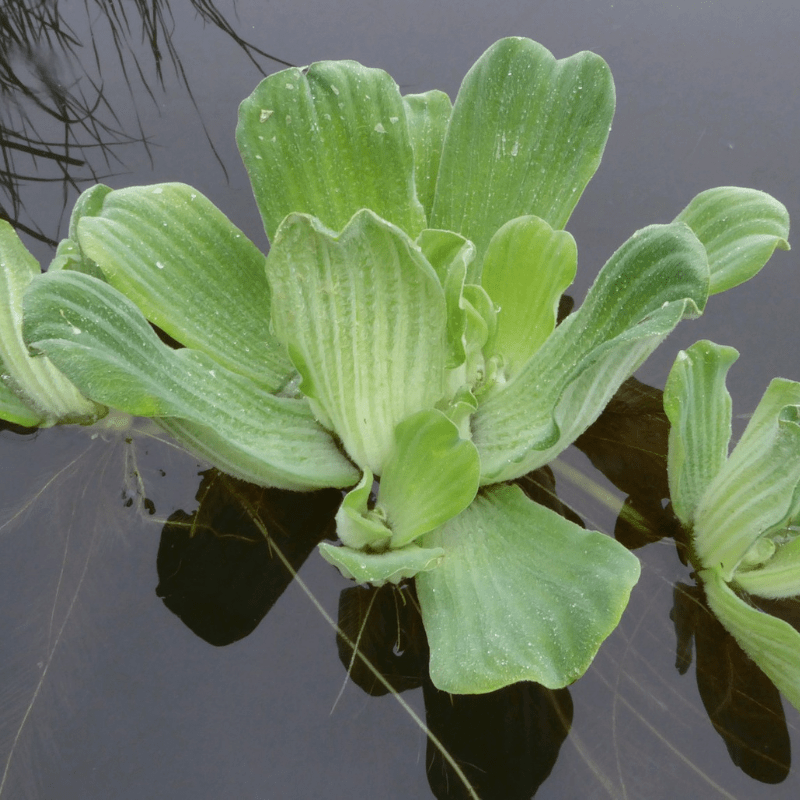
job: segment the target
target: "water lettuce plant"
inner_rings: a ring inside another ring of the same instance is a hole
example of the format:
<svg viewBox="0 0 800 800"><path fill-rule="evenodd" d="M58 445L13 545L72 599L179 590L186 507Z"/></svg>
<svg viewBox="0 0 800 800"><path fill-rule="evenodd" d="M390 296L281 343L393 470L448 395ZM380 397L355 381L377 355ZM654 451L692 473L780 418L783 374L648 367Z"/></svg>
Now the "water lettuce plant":
<svg viewBox="0 0 800 800"><path fill-rule="evenodd" d="M701 194L671 223L640 229L610 257L580 308L557 325L558 301L575 276L578 248L563 227L601 159L616 99L609 67L588 51L559 61L534 41L512 37L495 43L468 72L454 104L440 91L404 96L387 73L345 60L283 70L265 79L240 106L237 140L271 246L266 258L209 200L187 185L173 183L116 190L99 185L80 196L68 233L46 275L31 277L7 327L16 354L58 372L90 402L84 420L106 407L155 419L179 441L226 472L259 484L297 490L349 488L337 516L338 544L322 543L321 554L349 577L376 585L414 577L431 648L431 679L441 690L483 693L525 678L555 689L578 679L619 620L639 572L639 560L611 538L582 528L527 498L512 481L554 458L594 421L617 389L683 318L700 315L709 296L757 273L776 247L787 247L788 219L783 205L759 191L726 187ZM73 415L30 404L49 423ZM12 389L25 383L2 353Z"/></svg>
<svg viewBox="0 0 800 800"><path fill-rule="evenodd" d="M664 406L671 423L668 460L670 491L674 511L691 536L691 559L701 579L710 608L739 644L796 707L800 709L800 633L787 622L756 607L748 598L779 599L800 596L800 383L778 377L770 383L734 449L728 453L731 436L731 399L725 384L727 372L738 356L736 349L701 340L678 355L665 387Z"/></svg>

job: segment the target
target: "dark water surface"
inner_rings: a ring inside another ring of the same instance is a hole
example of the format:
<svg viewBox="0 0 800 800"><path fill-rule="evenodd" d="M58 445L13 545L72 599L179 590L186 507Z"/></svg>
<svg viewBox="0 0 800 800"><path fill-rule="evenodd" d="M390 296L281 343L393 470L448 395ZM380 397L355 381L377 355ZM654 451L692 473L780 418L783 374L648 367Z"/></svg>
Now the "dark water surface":
<svg viewBox="0 0 800 800"><path fill-rule="evenodd" d="M185 551L175 525L198 508L197 493L218 491L206 468L143 428L135 432L95 437L82 428L0 433L0 799L266 798L463 798L463 790L429 747L424 733L392 696L371 697L346 676L333 630L299 585L282 578L262 548L240 540L241 562L228 550ZM238 103L265 73L281 67L263 53L299 65L327 58L350 58L388 70L406 93L442 88L454 97L465 71L492 42L504 35L530 35L561 58L589 48L609 61L617 87L617 113L603 162L568 225L579 247L578 303L604 261L637 227L671 220L698 191L718 185L753 186L775 195L800 225L800 5L793 1L565 2L313 3L241 2L148 4L144 38L138 3L124 4L128 27L99 2L46 4L70 30L71 47L34 37L6 49L7 63L29 91L7 86L0 122L50 157L8 149L0 203L42 263L48 263L76 196L96 176L115 188L174 179L195 185L262 247L267 245L233 137ZM788 762L800 745L798 712L778 704L696 608L690 574L669 537L638 547L644 571L619 629L607 640L589 673L566 692L553 695L522 686L490 703L443 699L415 672L425 647L406 637L389 657L405 677L403 698L468 766L482 798L718 798L781 800L800 797L800 775ZM729 377L737 434L772 376L800 379L797 312L800 290L797 249L777 255L754 281L712 299L702 319L683 323L637 374L655 388L662 386L677 351L702 337L735 346L742 354ZM623 536L615 518L624 496L574 448L554 467L559 495L593 528ZM314 552L312 539L291 554L305 583L328 614L359 631L359 596ZM295 521L313 533L329 516L331 496L305 502L259 493L252 496L277 531ZM693 660L676 668L675 596L678 622L696 632ZM404 598L387 598L385 627L369 634L393 647ZM213 525L239 532L236 506L208 502ZM239 579L247 595L218 602L214 586L220 575ZM612 496L606 503L574 481L574 468ZM253 50L198 12L214 9ZM175 579L190 573L199 587L188 600ZM53 110L78 120L62 125Z"/></svg>

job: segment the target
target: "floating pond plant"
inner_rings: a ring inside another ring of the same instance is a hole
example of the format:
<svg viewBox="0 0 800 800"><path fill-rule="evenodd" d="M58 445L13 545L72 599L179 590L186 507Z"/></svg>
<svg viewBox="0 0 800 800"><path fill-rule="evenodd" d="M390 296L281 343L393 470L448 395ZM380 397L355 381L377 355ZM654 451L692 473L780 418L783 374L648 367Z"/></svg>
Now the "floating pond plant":
<svg viewBox="0 0 800 800"><path fill-rule="evenodd" d="M576 275L577 244L563 228L602 157L616 101L608 64L588 51L560 61L530 39L508 38L495 43L468 72L454 104L440 91L403 96L389 74L350 61L324 62L267 77L240 106L237 139L271 246L266 258L211 202L190 186L175 183L116 190L99 185L81 195L50 270L42 276L9 228L2 230L2 279L15 287L2 314L3 414L21 424L92 421L109 408L154 419L189 449L230 474L259 484L301 491L330 486L348 490L337 516L338 544L322 543L320 553L346 576L376 585L414 578L431 651L430 672L435 686L454 693L487 692L523 679L559 688L579 678L620 618L639 573L638 559L611 537L583 529L527 497L512 481L553 459L596 419L615 392L683 318L700 315L709 295L745 281L759 271L776 247L787 248L788 218L783 205L759 191L725 187L700 194L673 222L640 229L609 258L580 308L557 324L559 300ZM46 373L60 390L38 389L33 369ZM154 326L180 346L164 344Z"/></svg>
<svg viewBox="0 0 800 800"><path fill-rule="evenodd" d="M724 382L728 371L738 356L737 350L701 340L678 355L665 387L664 406L671 423L668 463L671 499L674 511L689 533L692 559L712 611L740 645L795 706L800 709L800 633L787 622L755 607L747 598L781 599L800 595L800 383L778 377L770 383L736 446L727 454L731 437L731 399Z"/></svg>

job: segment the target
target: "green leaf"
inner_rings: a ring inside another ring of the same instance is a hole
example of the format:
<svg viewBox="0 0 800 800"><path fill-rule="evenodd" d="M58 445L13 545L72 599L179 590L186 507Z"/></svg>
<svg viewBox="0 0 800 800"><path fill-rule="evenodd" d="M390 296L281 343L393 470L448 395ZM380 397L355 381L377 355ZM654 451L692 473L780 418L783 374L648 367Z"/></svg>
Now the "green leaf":
<svg viewBox="0 0 800 800"><path fill-rule="evenodd" d="M60 241L57 247L56 254L48 266L47 272L55 272L61 270L73 270L83 272L104 281L105 277L99 267L82 253L78 243L74 240L68 238Z"/></svg>
<svg viewBox="0 0 800 800"><path fill-rule="evenodd" d="M676 219L689 225L707 249L711 279L709 294L722 292L748 280L759 272L777 247L788 251L789 215L784 205L768 194L757 190L735 187L719 187L699 193Z"/></svg>
<svg viewBox="0 0 800 800"><path fill-rule="evenodd" d="M318 426L305 400L274 397L245 377L224 368L203 352L187 349L175 350L163 344L136 306L108 284L78 272L60 271L33 281L25 297L24 337L29 346L46 354L88 397L130 414L151 417L174 417L181 421L188 436L180 438L190 447L200 439L202 454L233 475L265 485L298 490L354 484L359 474L341 454L330 436ZM166 423L179 433L183 426Z"/></svg>
<svg viewBox="0 0 800 800"><path fill-rule="evenodd" d="M461 385L446 403L442 403L438 406L457 427L462 438L471 440L470 418L478 406L477 399L467 386Z"/></svg>
<svg viewBox="0 0 800 800"><path fill-rule="evenodd" d="M293 213L281 225L267 260L267 274L273 290L273 317L276 333L287 344L290 356L302 377L301 387L322 423L336 432L355 463L379 476L393 446L395 426L413 413L434 406L444 393L444 364L447 353L445 296L434 270L407 235L369 210L363 210L337 235L314 218Z"/></svg>
<svg viewBox="0 0 800 800"><path fill-rule="evenodd" d="M182 344L207 353L221 365L254 379L270 392L284 386L293 370L284 350L269 330L270 293L265 273L265 257L228 218L198 191L184 184L168 183L113 191L102 198L102 206L94 202L94 215L82 217L77 224L77 239L83 254L98 264L109 283L132 300L148 319Z"/></svg>
<svg viewBox="0 0 800 800"><path fill-rule="evenodd" d="M726 374L740 354L734 349L703 340L678 353L666 383L664 394L664 407L671 424L669 437L668 466L670 485L670 496L674 512L684 525L691 526L703 494L726 462L731 434L731 399L725 385Z"/></svg>
<svg viewBox="0 0 800 800"><path fill-rule="evenodd" d="M0 335L0 382L3 386L0 417L19 424L48 426L60 422L91 422L104 415L106 410L87 399L45 358L34 358L30 356L22 335L23 295L28 286L41 279L39 264L23 244L10 224L0 219Z"/></svg>
<svg viewBox="0 0 800 800"><path fill-rule="evenodd" d="M69 237L72 241L77 241L78 237L78 226L81 220L85 217L91 217L99 215L103 209L106 197L113 191L112 188L102 184L97 184L82 192L76 201L71 214L68 231Z"/></svg>
<svg viewBox="0 0 800 800"><path fill-rule="evenodd" d="M414 156L416 192L425 210L426 217L430 216L434 197L443 143L452 110L452 104L447 94L438 90L433 90L420 94L410 94L403 97Z"/></svg>
<svg viewBox="0 0 800 800"><path fill-rule="evenodd" d="M451 397L466 387L472 388L485 371L485 360L484 351L496 333L496 312L491 299L482 287L468 282L471 278L478 281L478 273L475 267L475 246L458 234L448 231L425 229L417 239L417 243L436 273L444 290L447 309L447 341L448 349L446 366L450 371L447 378L448 388L447 395Z"/></svg>
<svg viewBox="0 0 800 800"><path fill-rule="evenodd" d="M447 295L449 282L458 287L455 293L460 299L464 283L469 283L477 274L472 268L474 263L475 251L474 245L462 236L451 231L430 229L424 229L417 238L416 243L434 270ZM448 298L448 314L450 307Z"/></svg>
<svg viewBox="0 0 800 800"><path fill-rule="evenodd" d="M498 328L497 319L497 308L484 288L480 285L466 283L463 288L463 296L467 313L467 329L465 333L468 353L472 344L476 351L484 353L493 349ZM470 331L471 326L474 330Z"/></svg>
<svg viewBox="0 0 800 800"><path fill-rule="evenodd" d="M491 46L468 72L457 97L444 145L430 227L456 231L476 243L480 261L492 236L506 221L532 213L547 221L555 229L564 227L585 186L598 167L609 131L615 103L613 80L607 64L596 54L583 52L558 62L546 48L526 38L505 38Z"/></svg>
<svg viewBox="0 0 800 800"><path fill-rule="evenodd" d="M438 410L430 409L413 415L398 425L395 430L395 446L386 462L380 485L377 504L385 510L387 520L392 530L391 548L400 548L460 513L473 501L478 489L480 466L478 452L472 442L461 438L457 426Z"/></svg>
<svg viewBox="0 0 800 800"><path fill-rule="evenodd" d="M464 284L462 292L462 306L465 319L464 342L466 359L463 367L450 375L451 387L457 375L461 386L466 387L477 396L487 390L493 383L496 377L498 356L489 356L493 351L495 338L497 331L497 310L487 292L481 286L474 284Z"/></svg>
<svg viewBox="0 0 800 800"><path fill-rule="evenodd" d="M736 639L741 647L758 665L796 708L800 708L800 633L786 622L756 609L737 596L725 582L718 570L704 570L699 574L703 582L709 606L722 624Z"/></svg>
<svg viewBox="0 0 800 800"><path fill-rule="evenodd" d="M379 587L388 582L397 584L402 580L437 568L445 552L440 548L422 548L413 543L399 549L393 549L378 553L370 553L363 550L355 550L345 546L336 546L322 541L319 546L320 553L326 561L337 567L345 578L354 580L358 583L368 583Z"/></svg>
<svg viewBox="0 0 800 800"><path fill-rule="evenodd" d="M447 337L448 351L446 365L451 370L465 363L466 357L465 342L464 338L467 322L465 304L463 299L464 285L475 256L474 245L459 235L449 231L427 229L422 231L416 242L434 269L444 290L447 310Z"/></svg>
<svg viewBox="0 0 800 800"><path fill-rule="evenodd" d="M789 406L800 406L800 382L790 380L782 378L775 378L770 383L751 416L745 429L734 449L731 457L746 459L750 451L754 451L761 444L774 432L776 421L782 416Z"/></svg>
<svg viewBox="0 0 800 800"><path fill-rule="evenodd" d="M268 76L240 106L236 138L269 239L273 240L281 220L292 212L308 213L320 219L326 226L339 231L359 209L368 208L415 237L426 226L425 214L414 188L414 154L406 120L405 105L395 82L385 71L365 67L353 61L327 61L313 64L306 69L292 68Z"/></svg>
<svg viewBox="0 0 800 800"><path fill-rule="evenodd" d="M343 544L352 549L358 550L367 547L373 547L380 550L387 549L392 533L381 514L368 506L373 483L373 475L367 468L359 482L344 498L336 516L337 535Z"/></svg>
<svg viewBox="0 0 800 800"><path fill-rule="evenodd" d="M104 199L113 189L102 184L96 184L83 192L77 199L70 217L68 238L60 241L57 248L56 255L49 265L47 271L52 272L62 269L70 269L80 271L104 280L104 275L98 266L82 252L78 243L78 224L83 217L89 217L100 213Z"/></svg>
<svg viewBox="0 0 800 800"><path fill-rule="evenodd" d="M747 775L762 784L780 784L791 772L791 743L780 691L741 647L731 633L726 630L710 610L701 587L691 587L678 584L674 589L675 605L670 615L676 622L676 635L683 627L685 640L684 653L679 654L675 664L685 671L690 666L693 634L696 657L696 678L699 695L711 723L724 742L732 763Z"/></svg>
<svg viewBox="0 0 800 800"><path fill-rule="evenodd" d="M42 421L42 417L30 408L9 388L4 383L0 382L0 420L4 420L19 425L27 427L35 427Z"/></svg>
<svg viewBox="0 0 800 800"><path fill-rule="evenodd" d="M603 534L583 529L530 500L514 485L482 492L465 512L423 538L424 546L441 546L446 554L436 570L416 576L423 619L431 650L430 673L433 683L441 690L459 694L489 692L521 680L534 680L549 688L564 687L585 673L602 642L617 625L640 571L638 559L615 541Z"/></svg>
<svg viewBox="0 0 800 800"><path fill-rule="evenodd" d="M566 318L510 382L497 384L483 399L472 421L473 439L481 455L483 484L512 479L546 463L564 449L595 420L622 382L627 379L685 316L697 316L706 303L708 280L705 250L686 225L674 224L651 226L636 232L611 258L599 274L580 309Z"/></svg>
<svg viewBox="0 0 800 800"><path fill-rule="evenodd" d="M563 231L555 231L543 220L533 215L511 220L498 230L489 243L484 259L481 284L499 309L497 316L498 328L495 349L503 356L506 376L510 377L519 370L555 329L559 301L562 294L574 279L577 266L577 249L573 236Z"/></svg>
<svg viewBox="0 0 800 800"><path fill-rule="evenodd" d="M800 383L775 378L767 389L742 436L722 469L708 487L695 517L694 534L694 548L703 566L713 568L720 566L724 579L730 580L734 570L756 540L764 534L779 530L786 525L796 508L796 495L800 481Z"/></svg>
<svg viewBox="0 0 800 800"><path fill-rule="evenodd" d="M800 536L797 536L784 544L779 544L773 556L764 564L756 569L738 570L734 573L733 579L737 587L752 594L767 598L777 599L800 596Z"/></svg>

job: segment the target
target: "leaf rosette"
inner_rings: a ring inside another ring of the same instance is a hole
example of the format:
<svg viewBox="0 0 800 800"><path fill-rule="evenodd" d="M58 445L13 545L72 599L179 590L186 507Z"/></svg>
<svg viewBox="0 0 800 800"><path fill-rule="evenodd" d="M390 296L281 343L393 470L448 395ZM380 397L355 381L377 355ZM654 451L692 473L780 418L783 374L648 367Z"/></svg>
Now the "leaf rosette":
<svg viewBox="0 0 800 800"><path fill-rule="evenodd" d="M668 463L671 498L676 515L690 532L693 559L711 609L749 655L796 707L800 708L800 633L785 621L755 608L743 598L745 594L772 600L800 596L800 383L776 377L769 385L736 446L728 453L731 436L731 399L724 383L728 370L738 357L737 350L704 340L679 353L664 390L664 406L671 423Z"/></svg>
<svg viewBox="0 0 800 800"><path fill-rule="evenodd" d="M416 577L437 687L454 692L483 692L523 678L559 688L578 678L619 619L639 572L638 560L610 537L585 531L504 484L553 459L594 421L617 389L683 318L701 314L709 294L754 275L789 232L784 208L766 194L736 189L714 190L689 206L676 221L639 230L608 260L580 308L557 326L558 301L575 276L578 247L563 227L602 157L616 101L607 63L588 51L560 61L530 39L508 38L495 43L468 72L454 104L440 91L404 96L388 74L347 60L284 70L266 78L240 106L237 140L272 249L266 258L211 202L187 185L168 184L111 191L101 186L81 198L51 274L32 282L25 298L24 341L45 356L91 400L134 414L154 417L186 446L237 477L284 489L350 488L337 517L340 544L322 544L321 553L348 577L376 584ZM162 329L179 347L163 344L151 326ZM734 232L718 220L736 211ZM510 637L497 642L505 618Z"/></svg>

